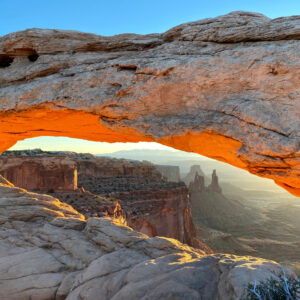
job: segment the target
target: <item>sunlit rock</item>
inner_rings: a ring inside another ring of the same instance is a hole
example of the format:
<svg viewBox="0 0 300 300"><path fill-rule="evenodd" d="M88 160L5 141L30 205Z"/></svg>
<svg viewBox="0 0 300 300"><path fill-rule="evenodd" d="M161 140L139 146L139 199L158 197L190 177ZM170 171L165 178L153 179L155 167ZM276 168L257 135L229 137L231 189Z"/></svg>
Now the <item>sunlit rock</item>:
<svg viewBox="0 0 300 300"><path fill-rule="evenodd" d="M36 299L40 300L85 299L89 300L100 299L130 299L135 300L146 299L237 299L243 294L248 283L257 280L264 280L282 272L281 266L274 262L256 258L222 254L206 255L204 251L191 248L175 240L157 237L151 238L109 218L91 218L87 221L71 207L50 196L30 193L23 189L17 188L0 178L0 299L17 300ZM294 274L285 270L287 277Z"/></svg>
<svg viewBox="0 0 300 300"><path fill-rule="evenodd" d="M126 34L108 37L71 31L32 29L7 35L0 38L0 98L1 122L0 129L1 151L6 150L19 140L37 136L64 136L98 141L119 142L155 141L179 149L202 154L247 170L256 175L272 179L281 186L296 195L300 195L299 144L300 112L299 88L300 34L300 16L271 19L258 13L234 12L227 15L180 25L164 33L144 35Z"/></svg>

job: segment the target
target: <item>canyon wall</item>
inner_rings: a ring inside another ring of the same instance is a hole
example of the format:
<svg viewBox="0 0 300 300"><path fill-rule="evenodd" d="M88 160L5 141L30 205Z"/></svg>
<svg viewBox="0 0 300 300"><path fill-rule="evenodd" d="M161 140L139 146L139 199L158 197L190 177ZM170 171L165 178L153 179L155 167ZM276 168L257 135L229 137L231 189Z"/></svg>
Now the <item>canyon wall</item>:
<svg viewBox="0 0 300 300"><path fill-rule="evenodd" d="M152 141L186 151L198 153L243 168L256 175L272 179L281 186L296 195L300 194L299 146L300 110L299 69L300 53L300 16L271 19L258 13L234 12L223 16L187 23L173 28L164 33L147 35L125 34L109 37L72 31L32 29L6 35L0 38L0 130L1 151L6 150L19 140L37 136L62 136L108 142L125 142Z"/></svg>
<svg viewBox="0 0 300 300"><path fill-rule="evenodd" d="M165 186L159 186L155 189L151 189L137 190L125 192L118 192L112 193L109 195L122 200L122 206L127 216L127 224L131 227L138 231L146 234L151 237L158 236L163 236L177 239L181 242L197 248L204 249L208 253L214 252L202 242L196 238L196 230L192 218L191 209L191 205L186 185L182 184L171 187Z"/></svg>
<svg viewBox="0 0 300 300"><path fill-rule="evenodd" d="M187 187L181 182L169 182L159 171L156 165L146 162L142 162L130 160L99 157L87 158L79 155L75 157L78 168L78 185L95 194L105 197L119 199L122 201L122 207L126 217L127 224L136 230L144 233L150 236L163 236L175 238L184 243L197 247L205 248L208 251L212 251L196 238L196 233L191 214L189 197ZM177 174L179 167L171 168L170 169Z"/></svg>
<svg viewBox="0 0 300 300"><path fill-rule="evenodd" d="M71 205L86 217L95 217L108 216L116 218L121 222L130 226L134 229L153 237L158 235L174 238L195 247L205 248L207 252L212 251L196 238L195 227L192 220L188 190L183 182L169 182L159 171L156 166L150 163L137 161L104 157L97 157L90 154L79 154L72 152L46 152L38 150L7 151L0 156L0 174L8 175L12 182L24 188L50 192L50 194ZM65 174L65 163L69 163L73 168L73 178L78 185L79 189L74 190L74 184L68 191L67 186L72 183ZM178 171L177 167L169 169ZM63 180L59 186L59 180ZM74 169L76 175L74 179ZM49 170L51 165L51 174Z"/></svg>
<svg viewBox="0 0 300 300"><path fill-rule="evenodd" d="M58 156L54 155L50 156L37 156L33 161L32 157L24 156L20 152L20 156L10 156L9 151L0 155L0 174L17 186L31 190L52 191L56 190L61 191L74 191L77 187L77 167L75 162L65 156Z"/></svg>

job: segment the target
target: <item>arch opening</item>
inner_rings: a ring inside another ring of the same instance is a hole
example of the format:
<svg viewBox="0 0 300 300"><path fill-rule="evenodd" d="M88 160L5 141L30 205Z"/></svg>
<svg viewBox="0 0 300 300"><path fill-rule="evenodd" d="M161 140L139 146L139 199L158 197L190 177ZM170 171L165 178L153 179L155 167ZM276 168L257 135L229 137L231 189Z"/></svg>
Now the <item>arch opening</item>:
<svg viewBox="0 0 300 300"><path fill-rule="evenodd" d="M17 185L38 193L46 193L72 206L87 218L109 216L124 222L134 229L151 236L163 236L175 238L190 245L204 249L209 254L211 250L242 255L257 255L265 258L278 260L298 272L300 271L293 258L297 255L299 225L298 216L300 207L297 199L276 185L270 180L250 174L244 170L229 165L194 153L180 151L151 142L133 143L105 143L58 137L37 137L19 142L10 149L18 152L9 152L0 157L0 173ZM75 151L82 154L67 153L62 151ZM36 149L31 152L23 149ZM274 234L274 228L280 228ZM294 228L292 234L289 228Z"/></svg>
<svg viewBox="0 0 300 300"><path fill-rule="evenodd" d="M277 163L273 163L271 159L266 161L258 162L258 166L246 160L241 153L244 146L241 142L232 138L221 135L213 131L188 131L177 135L173 135L165 137L159 137L147 134L133 126L124 126L121 121L119 126L118 124L119 120L110 121L109 124L101 119L98 113L90 113L81 111L62 108L49 103L44 105L37 105L32 108L19 111L2 112L0 115L1 119L1 128L0 137L3 142L0 147L0 151L2 152L10 148L19 141L30 138L42 136L57 136L81 139L86 140L112 143L119 142L129 142L133 143L142 142L155 142L179 150L195 153L230 164L236 167L247 170L255 175L272 179L279 185L294 195L299 196L300 190L298 186L300 180L297 170L297 157L286 158L286 160L291 162L283 166ZM294 167L294 174L289 170Z"/></svg>

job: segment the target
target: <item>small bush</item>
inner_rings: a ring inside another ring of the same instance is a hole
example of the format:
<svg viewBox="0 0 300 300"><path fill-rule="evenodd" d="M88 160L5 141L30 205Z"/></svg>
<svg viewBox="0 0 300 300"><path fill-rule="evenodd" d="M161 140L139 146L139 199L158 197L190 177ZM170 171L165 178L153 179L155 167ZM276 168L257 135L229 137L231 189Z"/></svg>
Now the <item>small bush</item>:
<svg viewBox="0 0 300 300"><path fill-rule="evenodd" d="M300 281L298 278L286 277L283 271L283 275L277 275L277 279L271 278L264 282L249 284L247 288L247 294L244 300L300 300Z"/></svg>

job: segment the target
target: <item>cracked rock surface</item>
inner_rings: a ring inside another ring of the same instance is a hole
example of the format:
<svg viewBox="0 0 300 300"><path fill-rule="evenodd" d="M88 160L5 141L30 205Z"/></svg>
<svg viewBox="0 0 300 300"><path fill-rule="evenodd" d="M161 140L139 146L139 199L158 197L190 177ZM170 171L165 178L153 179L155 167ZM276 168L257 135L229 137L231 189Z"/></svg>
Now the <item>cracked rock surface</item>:
<svg viewBox="0 0 300 300"><path fill-rule="evenodd" d="M31 193L14 186L1 177L0 190L0 299L12 300L81 299L87 300L102 299L130 299L134 300L147 299L236 299L242 295L249 281L262 280L281 272L281 265L263 259L222 254L206 255L203 251L194 249L175 240L160 237L150 238L108 218L91 218L87 221L71 207L50 196Z"/></svg>
<svg viewBox="0 0 300 300"><path fill-rule="evenodd" d="M300 70L300 16L270 19L260 14L245 12L234 12L227 15L179 25L164 33L147 35L125 34L109 37L72 31L32 29L0 37L0 130L1 150L5 150L21 139L44 135L65 136L99 141L120 142L154 141L182 150L194 152L217 159L247 170L254 174L272 179L293 194L300 195L300 90L299 86Z"/></svg>

